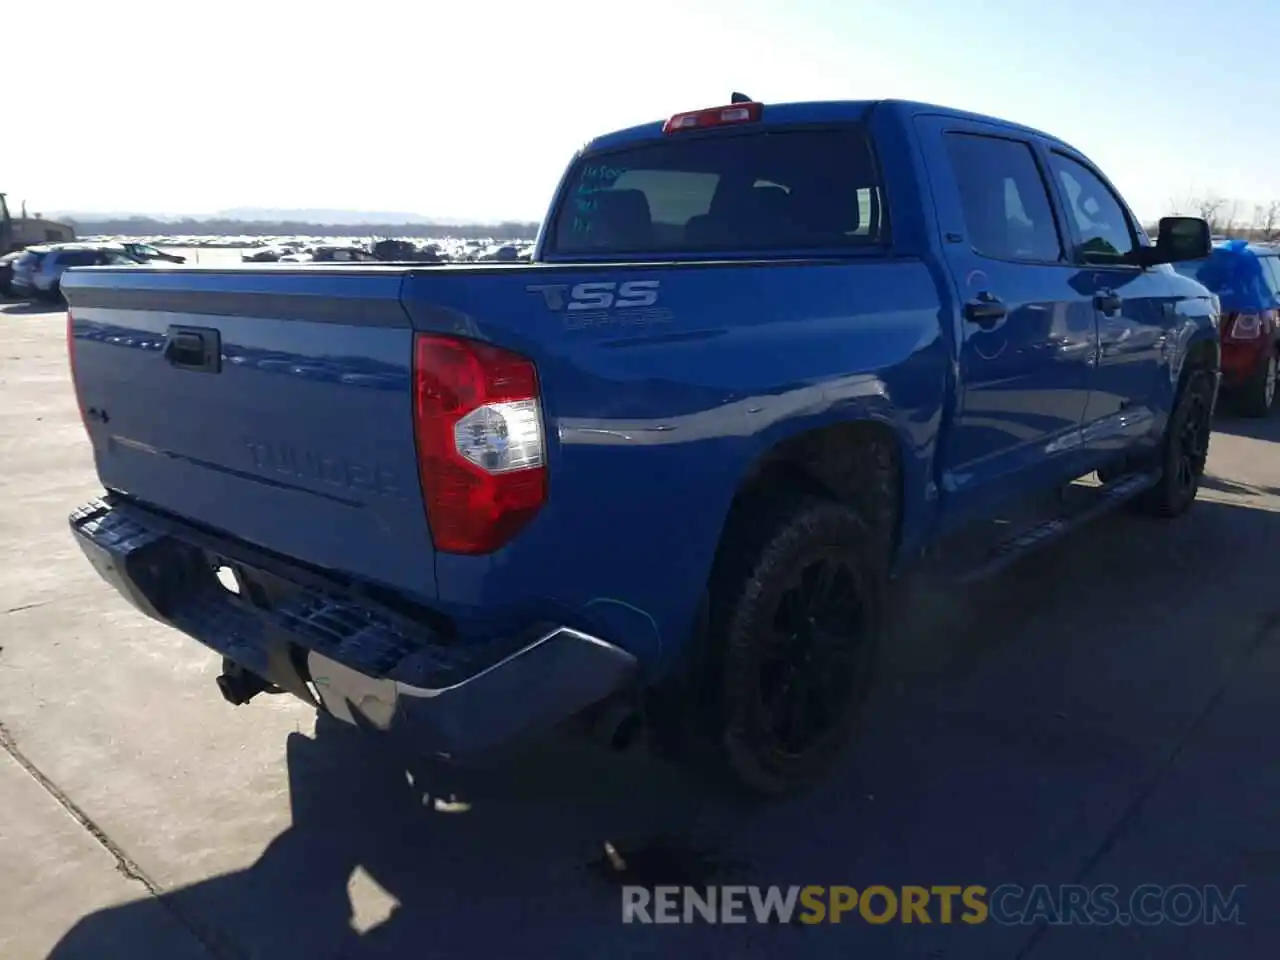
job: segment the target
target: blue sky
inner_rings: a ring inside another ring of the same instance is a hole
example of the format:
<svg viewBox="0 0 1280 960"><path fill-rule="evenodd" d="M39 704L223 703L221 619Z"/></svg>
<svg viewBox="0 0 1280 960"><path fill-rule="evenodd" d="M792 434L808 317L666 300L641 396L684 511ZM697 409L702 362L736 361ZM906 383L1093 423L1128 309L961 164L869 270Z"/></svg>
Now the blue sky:
<svg viewBox="0 0 1280 960"><path fill-rule="evenodd" d="M631 0L428 0L325 4L229 0L115 4L62 0L57 43L12 41L47 36L49 7L25 2L5 12L7 74L27 78L28 93L8 98L9 121L29 111L37 130L0 129L0 188L33 211L55 209L202 213L241 205L409 211L442 217L538 219L571 152L593 134L724 101L735 88L769 101L900 97L942 103L1029 123L1067 139L1102 166L1142 217L1155 217L1193 196L1218 195L1236 202L1242 215L1280 196L1280 124L1274 121L1280 1L1249 0L1034 3L1009 0Z"/></svg>

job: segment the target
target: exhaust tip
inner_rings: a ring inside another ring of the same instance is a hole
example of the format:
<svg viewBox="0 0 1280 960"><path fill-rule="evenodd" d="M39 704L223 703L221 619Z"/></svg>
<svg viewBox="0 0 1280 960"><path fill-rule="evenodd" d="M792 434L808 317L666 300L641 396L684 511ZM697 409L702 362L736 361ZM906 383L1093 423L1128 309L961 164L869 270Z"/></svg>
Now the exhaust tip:
<svg viewBox="0 0 1280 960"><path fill-rule="evenodd" d="M215 682L223 698L229 703L235 706L243 705L249 702L260 693L278 692L279 688L257 674L250 671L231 661L224 658L222 674L217 677Z"/></svg>

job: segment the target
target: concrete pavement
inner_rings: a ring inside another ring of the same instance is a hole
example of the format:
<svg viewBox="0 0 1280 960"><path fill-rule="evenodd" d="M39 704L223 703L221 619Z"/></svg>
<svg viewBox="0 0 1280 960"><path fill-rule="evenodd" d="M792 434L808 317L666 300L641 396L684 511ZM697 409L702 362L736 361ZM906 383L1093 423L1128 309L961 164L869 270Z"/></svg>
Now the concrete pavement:
<svg viewBox="0 0 1280 960"><path fill-rule="evenodd" d="M215 693L215 657L136 613L94 576L65 531L66 512L96 493L90 455L67 383L61 314L0 305L0 746L0 958L59 957L488 957L514 954L583 956L900 956L995 957L1275 956L1280 928L1266 908L1279 892L1276 750L1271 735L1280 725L1280 603L1273 586L1280 522L1280 417L1264 424L1223 419L1213 441L1209 480L1193 513L1176 524L1110 517L976 591L934 599L929 629L912 631L892 655L861 744L840 774L808 796L765 809L730 808L686 786L668 767L636 756L609 756L549 737L500 763L452 771L410 761L279 696L233 710ZM1059 928L984 926L623 927L618 888L600 865L605 840L621 848L644 881L682 883L877 884L1247 884L1245 927Z"/></svg>

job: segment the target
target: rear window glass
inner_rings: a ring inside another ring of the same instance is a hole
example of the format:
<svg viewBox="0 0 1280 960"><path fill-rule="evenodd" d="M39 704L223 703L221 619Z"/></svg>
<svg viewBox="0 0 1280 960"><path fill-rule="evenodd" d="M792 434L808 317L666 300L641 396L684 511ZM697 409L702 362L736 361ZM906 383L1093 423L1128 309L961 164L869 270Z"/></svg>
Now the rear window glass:
<svg viewBox="0 0 1280 960"><path fill-rule="evenodd" d="M57 255L57 262L67 267L94 265L98 263L101 255L96 251L65 251Z"/></svg>
<svg viewBox="0 0 1280 960"><path fill-rule="evenodd" d="M665 138L657 142L583 158L570 173L568 187L554 223L549 252L562 255L679 254L705 252L816 251L881 244L884 232L881 192L871 151L865 135L855 128Z"/></svg>

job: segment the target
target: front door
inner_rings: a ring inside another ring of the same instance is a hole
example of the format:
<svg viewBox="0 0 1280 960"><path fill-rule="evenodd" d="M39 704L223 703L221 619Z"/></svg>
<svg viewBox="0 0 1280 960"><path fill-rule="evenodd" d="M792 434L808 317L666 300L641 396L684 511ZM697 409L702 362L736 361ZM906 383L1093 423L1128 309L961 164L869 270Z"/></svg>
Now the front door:
<svg viewBox="0 0 1280 960"><path fill-rule="evenodd" d="M1042 493L1084 472L1080 429L1088 402L1097 348L1096 314L1092 298L1072 285L1077 271L1070 263L1040 160L1030 140L1010 135L1009 129L943 117L929 117L918 120L941 228L944 254L956 283L960 309L956 319L960 386L956 416L942 450L944 490L951 500L947 518L958 522L992 516L1018 498Z"/></svg>
<svg viewBox="0 0 1280 960"><path fill-rule="evenodd" d="M1080 293L1092 299L1097 313L1099 336L1098 366L1085 418L1084 438L1093 452L1122 452L1146 436L1160 432L1159 411L1170 409L1172 384L1167 366L1173 354L1171 338L1178 316L1170 296L1166 268L1143 268L1127 262L1140 242L1138 225L1115 191L1087 161L1056 146L1047 152L1048 164L1066 216L1071 260L1078 266L1076 285Z"/></svg>

